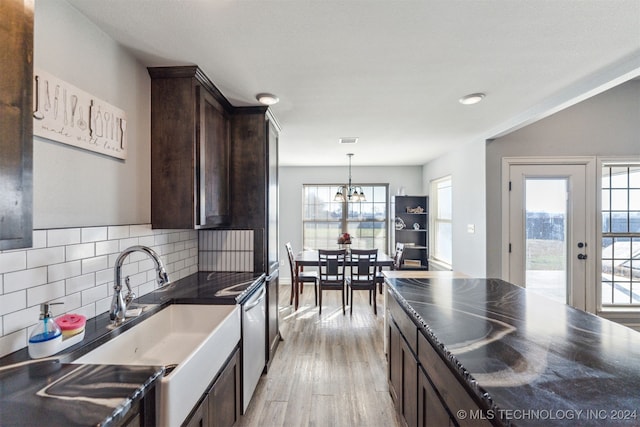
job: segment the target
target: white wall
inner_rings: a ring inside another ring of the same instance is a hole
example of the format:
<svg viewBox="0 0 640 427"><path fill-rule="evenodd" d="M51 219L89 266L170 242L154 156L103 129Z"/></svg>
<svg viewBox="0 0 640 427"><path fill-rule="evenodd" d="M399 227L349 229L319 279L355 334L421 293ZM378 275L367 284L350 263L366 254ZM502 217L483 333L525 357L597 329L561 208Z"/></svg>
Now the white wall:
<svg viewBox="0 0 640 427"><path fill-rule="evenodd" d="M281 277L287 280L290 278L288 259L284 246L286 242L291 242L294 251L302 250L302 184L336 184L345 183L348 178L348 166L342 167L279 167L279 254L281 262L280 271ZM354 184L362 185L369 184L389 184L389 195L394 196L398 191L399 187L404 186L406 195L423 195L421 166L389 167L353 167L352 169L352 179Z"/></svg>
<svg viewBox="0 0 640 427"><path fill-rule="evenodd" d="M501 273L501 173L501 162L503 157L524 156L640 156L640 81L632 80L535 123L488 143L486 151L487 237L487 273L489 277L500 277Z"/></svg>
<svg viewBox="0 0 640 427"><path fill-rule="evenodd" d="M89 318L107 311L113 291L113 267L117 256L124 248L139 244L152 247L160 256L170 277L174 281L198 271L198 233L194 230L152 230L150 223L150 79L145 68L126 51L64 1L38 0L35 6L34 65L93 95L124 110L128 120L128 159L124 161L36 137L34 141L34 235L32 248L0 252L0 357L26 346L28 334L38 320L39 304L49 301L65 302L54 310L54 316L69 312L81 313ZM144 255L134 254L127 258L126 270L139 297L155 289L153 262Z"/></svg>
<svg viewBox="0 0 640 427"><path fill-rule="evenodd" d="M34 143L34 228L39 229L56 227L104 225L139 224L150 222L150 79L146 69L126 51L67 3L63 1L37 1L35 8L34 43L34 65L91 94L125 111L127 115L129 137L128 158L124 161L36 137Z"/></svg>
<svg viewBox="0 0 640 427"><path fill-rule="evenodd" d="M423 169L424 194L429 194L431 181L451 174L452 180L453 229L452 266L454 271L464 273L474 277L486 277L486 256L485 177L485 142L481 141L467 144L456 150L426 164ZM467 232L468 225L473 225L476 230L473 234Z"/></svg>

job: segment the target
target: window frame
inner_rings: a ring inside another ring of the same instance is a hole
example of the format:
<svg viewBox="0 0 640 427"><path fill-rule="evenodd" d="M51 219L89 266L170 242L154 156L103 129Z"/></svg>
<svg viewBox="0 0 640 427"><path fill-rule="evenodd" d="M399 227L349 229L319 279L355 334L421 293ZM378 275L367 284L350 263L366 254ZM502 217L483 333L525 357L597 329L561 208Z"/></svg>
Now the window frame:
<svg viewBox="0 0 640 427"><path fill-rule="evenodd" d="M603 209L603 172L604 168L613 167L640 167L640 157L619 157L617 158L598 158L597 179L597 232L596 239L597 243L596 247L597 295L597 305L598 313L606 314L605 317L625 323L628 320L626 314L630 315L635 320L640 309L640 303L611 303L603 304L603 240L609 238L633 238L640 239L640 232L631 232L603 231L603 216L604 212L619 211L610 207L607 211ZM631 188L635 189L637 187L629 187L629 183L627 183L627 191ZM627 205L627 213L631 210ZM617 187L607 187L610 188L619 188Z"/></svg>
<svg viewBox="0 0 640 427"><path fill-rule="evenodd" d="M348 232L349 226L355 223L382 223L382 228L385 232L383 247L377 246L381 251L387 253L389 245L390 233L390 227L389 223L390 213L390 204L389 183L375 183L359 184L353 183L352 186L358 186L364 189L367 200L363 202L333 202L332 197L343 184L317 183L303 183L301 191L302 229L302 241L303 249L319 249L319 247L311 247L307 242L307 224L312 223L322 223L322 222L339 224L340 230L336 234L335 241L326 241L326 247L322 249L338 249L337 239L341 233ZM330 203L341 203L341 218L332 221L330 220L325 221L316 219L307 219L305 212L307 207L306 192L308 187L329 187ZM377 204L382 202L370 198L374 197L375 187L384 190L384 220L380 220L368 219L360 221L349 217L349 204L364 204L368 203L373 204ZM374 244L376 239L372 236L371 239L367 238L362 238L351 233L353 238L352 248L371 248L367 246L358 245L363 241L370 241ZM371 194L367 194L367 189L371 189Z"/></svg>
<svg viewBox="0 0 640 427"><path fill-rule="evenodd" d="M453 176L451 174L430 180L430 218L429 220L431 232L430 233L429 244L431 249L429 252L430 264L434 263L443 268L451 270L453 267L453 183ZM438 253L438 224L449 224L451 231L451 241L448 243L451 249L450 260L443 259ZM439 211L438 209L440 201L438 195L438 186L445 182L449 182L451 206L449 208L452 217L448 219L441 219L438 215Z"/></svg>

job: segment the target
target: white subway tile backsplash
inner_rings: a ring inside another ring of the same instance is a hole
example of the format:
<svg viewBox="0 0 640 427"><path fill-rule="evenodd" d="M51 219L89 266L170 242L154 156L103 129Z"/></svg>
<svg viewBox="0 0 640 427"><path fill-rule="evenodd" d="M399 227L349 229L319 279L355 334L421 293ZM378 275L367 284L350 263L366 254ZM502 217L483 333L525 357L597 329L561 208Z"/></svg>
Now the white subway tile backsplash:
<svg viewBox="0 0 640 427"><path fill-rule="evenodd" d="M169 241L169 239L168 234L159 234L154 236L155 237L155 241L154 246L160 246L168 243Z"/></svg>
<svg viewBox="0 0 640 427"><path fill-rule="evenodd" d="M11 313L7 314L3 316L3 334L9 334L28 327L38 322L40 311L39 305L31 307Z"/></svg>
<svg viewBox="0 0 640 427"><path fill-rule="evenodd" d="M2 295L0 295L0 316L13 312L21 310L27 307L27 299L25 289L20 291L14 292Z"/></svg>
<svg viewBox="0 0 640 427"><path fill-rule="evenodd" d="M151 225L145 224L147 225L131 225L130 228L130 236L133 237L137 237L153 235L153 231L150 226Z"/></svg>
<svg viewBox="0 0 640 427"><path fill-rule="evenodd" d="M96 276L95 280L97 285L101 284L106 283L113 285L114 275L114 268L106 268L108 269L97 271L96 272Z"/></svg>
<svg viewBox="0 0 640 427"><path fill-rule="evenodd" d="M251 230L204 230L199 232L199 271L253 271L253 246L254 232Z"/></svg>
<svg viewBox="0 0 640 427"><path fill-rule="evenodd" d="M145 256L145 258L138 261L138 267L139 271L150 270L154 270L155 272L155 265L154 261L150 258ZM168 258L163 261L163 265L169 262Z"/></svg>
<svg viewBox="0 0 640 427"><path fill-rule="evenodd" d="M123 265L121 271L121 276L123 279L127 276L134 275L132 274L137 274L139 271L139 263L135 262L131 263L128 263Z"/></svg>
<svg viewBox="0 0 640 427"><path fill-rule="evenodd" d="M21 250L19 251L15 251L0 253L0 274L15 271L21 270L26 268L27 262L26 251Z"/></svg>
<svg viewBox="0 0 640 427"><path fill-rule="evenodd" d="M156 271L154 269L153 272L150 272L144 271L128 276L129 278L129 283L132 288L143 284L147 282L148 281L147 277L147 273L151 274L155 280L155 274L152 274ZM124 277L123 276L123 281L124 281ZM123 283L124 286L124 282Z"/></svg>
<svg viewBox="0 0 640 427"><path fill-rule="evenodd" d="M88 242L94 242L103 241L107 240L108 236L108 227L88 227L82 229L81 234L81 242L85 243Z"/></svg>
<svg viewBox="0 0 640 427"><path fill-rule="evenodd" d="M45 230L34 230L32 236L32 249L36 249L43 248L47 247L47 231Z"/></svg>
<svg viewBox="0 0 640 427"><path fill-rule="evenodd" d="M68 245L80 243L81 237L80 228L69 228L67 229L53 229L47 231L47 246L50 247Z"/></svg>
<svg viewBox="0 0 640 427"><path fill-rule="evenodd" d="M119 254L119 243L118 239L113 241L101 241L95 243L95 254L96 256L112 254Z"/></svg>
<svg viewBox="0 0 640 427"><path fill-rule="evenodd" d="M85 274L94 272L108 268L108 256L104 255L106 256L102 256L84 259L81 261L82 265L82 273Z"/></svg>
<svg viewBox="0 0 640 427"><path fill-rule="evenodd" d="M101 285L82 291L81 296L82 305L85 306L91 303L94 303L99 300L108 297L107 285Z"/></svg>
<svg viewBox="0 0 640 427"><path fill-rule="evenodd" d="M178 232L173 232L168 235L169 240L169 243L175 243L180 241L180 233Z"/></svg>
<svg viewBox="0 0 640 427"><path fill-rule="evenodd" d="M79 292L88 288L95 286L95 274L90 273L85 275L77 276L72 278L66 279L65 283L66 285L66 295L74 293Z"/></svg>
<svg viewBox="0 0 640 427"><path fill-rule="evenodd" d="M131 238L121 239L119 243L119 251L123 251L129 247L139 245L139 239L138 237L135 237Z"/></svg>
<svg viewBox="0 0 640 427"><path fill-rule="evenodd" d="M112 299L109 295L108 297L103 298L95 302L95 309L96 315L98 315L109 311Z"/></svg>
<svg viewBox="0 0 640 427"><path fill-rule="evenodd" d="M65 313L74 312L81 307L81 292L77 292L58 299L53 302L61 302L64 304L55 306L54 316L57 316Z"/></svg>
<svg viewBox="0 0 640 427"><path fill-rule="evenodd" d="M88 319L95 317L98 313L96 311L95 303L91 303L82 306L75 310L75 313L83 315Z"/></svg>
<svg viewBox="0 0 640 427"><path fill-rule="evenodd" d="M50 265L60 263L65 261L65 248L59 245L58 247L46 248L27 251L27 269Z"/></svg>
<svg viewBox="0 0 640 427"><path fill-rule="evenodd" d="M121 239L130 237L129 230L130 232L130 227L131 226L128 225L124 226L112 226L108 227L108 240L110 240Z"/></svg>
<svg viewBox="0 0 640 427"><path fill-rule="evenodd" d="M32 269L24 270L4 274L4 293L8 293L41 285L47 282L47 267L40 267Z"/></svg>
<svg viewBox="0 0 640 427"><path fill-rule="evenodd" d="M27 303L29 307L51 301L65 296L65 284L64 280L59 280L61 281L46 284L41 286L34 287L27 289Z"/></svg>
<svg viewBox="0 0 640 427"><path fill-rule="evenodd" d="M73 261L71 262L62 263L48 266L48 281L56 281L69 278L75 276L81 275L81 261Z"/></svg>
<svg viewBox="0 0 640 427"><path fill-rule="evenodd" d="M141 245L150 247L155 245L155 237L152 233L150 235L138 237L138 244Z"/></svg>
<svg viewBox="0 0 640 427"><path fill-rule="evenodd" d="M83 243L81 244L70 245L65 247L66 261L70 261L77 260L85 258L93 257L95 254L95 243Z"/></svg>
<svg viewBox="0 0 640 427"><path fill-rule="evenodd" d="M27 345L27 329L23 329L12 333L7 333L3 331L4 336L0 337L0 355L5 355L14 352L23 348Z"/></svg>
<svg viewBox="0 0 640 427"><path fill-rule="evenodd" d="M61 302L65 304L52 307L54 316L71 312L85 315L89 319L109 310L113 293L114 267L116 259L122 250L137 244L151 247L161 258L170 278L174 282L201 270L238 271L251 271L253 267L253 232L245 230L153 230L149 224L124 225L40 230L33 231L33 248L0 252L0 357L25 347L29 333L38 322L40 304L47 301ZM158 288L153 261L143 253L135 252L126 257L122 272L122 279L130 275L130 284L139 297ZM208 260L208 265L199 268L199 258ZM211 242L207 247L205 241Z"/></svg>
<svg viewBox="0 0 640 427"><path fill-rule="evenodd" d="M138 289L138 294L140 295L144 295L155 290L157 286L156 282L152 281L147 281L139 286ZM172 277L169 278L172 280L177 280L177 278L175 279Z"/></svg>

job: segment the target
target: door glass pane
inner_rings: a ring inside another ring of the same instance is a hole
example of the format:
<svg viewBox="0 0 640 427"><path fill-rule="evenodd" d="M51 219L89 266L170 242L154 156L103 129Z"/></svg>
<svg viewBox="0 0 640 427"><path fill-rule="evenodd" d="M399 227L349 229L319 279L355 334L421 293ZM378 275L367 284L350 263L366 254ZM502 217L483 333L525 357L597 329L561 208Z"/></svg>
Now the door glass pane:
<svg viewBox="0 0 640 427"><path fill-rule="evenodd" d="M525 254L526 258L525 279L526 288L543 294L552 299L567 303L567 179L561 178L527 178L525 184L525 211L526 233Z"/></svg>

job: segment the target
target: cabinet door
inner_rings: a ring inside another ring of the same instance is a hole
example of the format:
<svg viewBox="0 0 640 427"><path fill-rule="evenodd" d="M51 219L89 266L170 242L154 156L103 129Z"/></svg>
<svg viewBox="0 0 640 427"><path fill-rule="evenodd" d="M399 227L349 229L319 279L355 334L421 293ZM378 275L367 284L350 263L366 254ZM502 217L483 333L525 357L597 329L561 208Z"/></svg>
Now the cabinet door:
<svg viewBox="0 0 640 427"><path fill-rule="evenodd" d="M229 220L229 166L230 162L229 151L229 120L226 113L220 104L207 92L198 85L197 90L199 102L199 122L197 128L198 135L196 148L197 164L197 174L196 181L197 189L196 196L199 201L197 205L196 220L197 226L208 227L227 224Z"/></svg>
<svg viewBox="0 0 640 427"><path fill-rule="evenodd" d="M418 425L421 427L439 427L451 425L455 425L447 410L440 400L428 378L422 369L418 369Z"/></svg>
<svg viewBox="0 0 640 427"><path fill-rule="evenodd" d="M32 243L32 183L33 111L32 107L33 51L33 2L25 1L1 1L0 6L0 14L2 21L0 28L0 48L2 52L2 59L0 63L0 117L0 169L2 184L0 192L0 250L30 247Z"/></svg>
<svg viewBox="0 0 640 427"><path fill-rule="evenodd" d="M240 374L239 351L237 350L224 369L214 384L209 394L209 426L214 427L230 427L240 418Z"/></svg>
<svg viewBox="0 0 640 427"><path fill-rule="evenodd" d="M388 316L388 331L387 335L388 339L388 376L389 390L397 411L401 413L402 397L402 363L401 342L402 338L398 328L390 316Z"/></svg>
<svg viewBox="0 0 640 427"><path fill-rule="evenodd" d="M206 427L210 425L208 408L209 404L209 399L206 395L203 400L192 414L191 418L188 421L183 427Z"/></svg>
<svg viewBox="0 0 640 427"><path fill-rule="evenodd" d="M267 333L268 339L266 349L266 353L267 369L269 369L275 355L276 350L279 344L280 338L278 319L279 279L276 277L267 282Z"/></svg>
<svg viewBox="0 0 640 427"><path fill-rule="evenodd" d="M417 427L418 423L418 398L417 394L418 388L418 364L417 360L411 351L406 341L400 338L401 347L402 369L402 410L401 412L404 417L408 427Z"/></svg>

